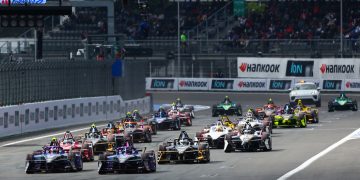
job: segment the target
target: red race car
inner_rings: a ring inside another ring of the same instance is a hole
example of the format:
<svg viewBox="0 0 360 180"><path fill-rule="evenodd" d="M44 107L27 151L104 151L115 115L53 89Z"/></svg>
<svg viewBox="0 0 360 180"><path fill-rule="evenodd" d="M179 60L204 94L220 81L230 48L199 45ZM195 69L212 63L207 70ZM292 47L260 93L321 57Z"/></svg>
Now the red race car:
<svg viewBox="0 0 360 180"><path fill-rule="evenodd" d="M192 120L190 112L182 111L181 111L177 109L170 109L168 112L168 116L173 119L179 119L181 124L183 124L187 126L192 126Z"/></svg>
<svg viewBox="0 0 360 180"><path fill-rule="evenodd" d="M61 139L59 143L60 145L66 153L73 152L80 152L82 157L82 160L85 161L93 161L94 159L93 146L91 141L84 141L80 136L75 138L74 137L70 131L66 131L64 134L63 138Z"/></svg>

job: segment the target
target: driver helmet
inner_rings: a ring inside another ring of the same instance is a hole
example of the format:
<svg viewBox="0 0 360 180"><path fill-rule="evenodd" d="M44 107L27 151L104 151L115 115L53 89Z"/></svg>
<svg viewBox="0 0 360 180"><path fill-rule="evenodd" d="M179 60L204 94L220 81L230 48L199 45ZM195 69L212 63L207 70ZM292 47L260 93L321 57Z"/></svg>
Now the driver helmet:
<svg viewBox="0 0 360 180"><path fill-rule="evenodd" d="M182 100L179 98L177 98L176 101L179 102Z"/></svg>
<svg viewBox="0 0 360 180"><path fill-rule="evenodd" d="M96 128L96 126L94 122L91 126L91 128Z"/></svg>
<svg viewBox="0 0 360 180"><path fill-rule="evenodd" d="M163 111L164 110L163 106L160 106L159 109L159 111Z"/></svg>
<svg viewBox="0 0 360 180"><path fill-rule="evenodd" d="M51 140L51 142L57 142L57 138L56 137L52 137Z"/></svg>
<svg viewBox="0 0 360 180"><path fill-rule="evenodd" d="M133 112L134 114L138 114L139 112L136 108Z"/></svg>
<svg viewBox="0 0 360 180"><path fill-rule="evenodd" d="M302 107L303 105L301 100L299 98L297 105Z"/></svg>
<svg viewBox="0 0 360 180"><path fill-rule="evenodd" d="M254 117L252 110L251 112L250 108L246 114L246 118L253 118L253 115Z"/></svg>
<svg viewBox="0 0 360 180"><path fill-rule="evenodd" d="M229 96L225 96L225 100L229 100Z"/></svg>
<svg viewBox="0 0 360 180"><path fill-rule="evenodd" d="M268 104L274 104L273 100L271 99L273 98L269 98L268 100Z"/></svg>
<svg viewBox="0 0 360 180"><path fill-rule="evenodd" d="M344 92L343 91L340 95L341 98L345 98L346 96Z"/></svg>
<svg viewBox="0 0 360 180"><path fill-rule="evenodd" d="M218 124L216 127L216 131L218 132L222 132L223 131L223 127L222 126Z"/></svg>
<svg viewBox="0 0 360 180"><path fill-rule="evenodd" d="M131 112L127 112L126 114L126 118L131 118L132 116Z"/></svg>

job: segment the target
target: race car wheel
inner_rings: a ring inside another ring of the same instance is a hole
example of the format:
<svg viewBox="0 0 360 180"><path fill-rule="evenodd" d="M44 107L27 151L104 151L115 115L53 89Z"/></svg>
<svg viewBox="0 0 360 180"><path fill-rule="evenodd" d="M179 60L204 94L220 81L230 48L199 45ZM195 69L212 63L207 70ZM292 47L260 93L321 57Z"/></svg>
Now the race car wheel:
<svg viewBox="0 0 360 180"><path fill-rule="evenodd" d="M262 150L267 151L271 151L272 149L272 142L271 138L267 138L266 140L265 138L264 144L265 142L264 149Z"/></svg>
<svg viewBox="0 0 360 180"><path fill-rule="evenodd" d="M227 134L225 137L224 142L224 151L225 153L229 153L233 151L231 144L229 143L231 140L231 135Z"/></svg>
<svg viewBox="0 0 360 180"><path fill-rule="evenodd" d="M147 132L146 131L144 137L145 135L145 141L146 143L151 142L152 142L152 137L150 131Z"/></svg>
<svg viewBox="0 0 360 180"><path fill-rule="evenodd" d="M175 126L174 130L181 130L181 123L179 119L177 121L176 119Z"/></svg>
<svg viewBox="0 0 360 180"><path fill-rule="evenodd" d="M316 107L321 107L321 99L320 99L315 103Z"/></svg>
<svg viewBox="0 0 360 180"><path fill-rule="evenodd" d="M242 114L242 108L240 104L238 104L236 110L236 114L237 116L241 116Z"/></svg>
<svg viewBox="0 0 360 180"><path fill-rule="evenodd" d="M153 125L151 126L152 130L152 134L155 135L157 134L157 125Z"/></svg>
<svg viewBox="0 0 360 180"><path fill-rule="evenodd" d="M106 159L106 155L102 154L99 155L98 168L98 174L99 174L101 175L106 173L105 169L104 171L105 168L103 163Z"/></svg>
<svg viewBox="0 0 360 180"><path fill-rule="evenodd" d="M185 125L189 126L192 126L192 119L190 118L188 119L187 120L187 124Z"/></svg>
<svg viewBox="0 0 360 180"><path fill-rule="evenodd" d="M352 108L352 111L357 111L358 109L357 102L355 101Z"/></svg>
<svg viewBox="0 0 360 180"><path fill-rule="evenodd" d="M32 163L29 161L33 160L33 158L32 154L28 154L26 158L25 170L26 174L32 174L35 172L31 171L32 167Z"/></svg>

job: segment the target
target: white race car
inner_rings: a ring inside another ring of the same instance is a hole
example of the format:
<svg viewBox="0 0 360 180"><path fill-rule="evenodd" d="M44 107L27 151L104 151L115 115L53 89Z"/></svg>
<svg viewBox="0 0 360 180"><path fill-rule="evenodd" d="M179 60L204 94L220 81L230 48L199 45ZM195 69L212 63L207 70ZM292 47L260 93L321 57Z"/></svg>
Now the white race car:
<svg viewBox="0 0 360 180"><path fill-rule="evenodd" d="M289 92L290 103L295 103L299 100L300 100L305 104L315 104L317 108L321 106L321 102L320 89L315 83L311 82L306 82L302 81L300 82L295 84L295 86L291 89L289 89L290 93Z"/></svg>
<svg viewBox="0 0 360 180"><path fill-rule="evenodd" d="M224 125L221 121L218 121L214 124L210 125L210 127L208 127L204 128L201 132L197 132L195 137L194 140L197 141L207 141L210 147L215 148L223 148L225 136L231 132L232 132L232 129Z"/></svg>

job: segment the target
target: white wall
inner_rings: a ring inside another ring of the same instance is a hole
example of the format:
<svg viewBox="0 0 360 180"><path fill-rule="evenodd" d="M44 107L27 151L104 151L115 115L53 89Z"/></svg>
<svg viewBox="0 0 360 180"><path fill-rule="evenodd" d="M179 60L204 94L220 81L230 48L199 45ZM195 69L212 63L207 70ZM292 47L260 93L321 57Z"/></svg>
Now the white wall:
<svg viewBox="0 0 360 180"><path fill-rule="evenodd" d="M51 128L56 128L79 124L90 123L107 120L113 120L124 116L127 111L131 111L137 109L142 113L147 113L151 110L150 98L148 97L133 100L123 101L120 96L104 96L102 97L97 97L83 98L59 100L24 104L20 105L0 107L0 137L48 129ZM66 106L66 114L64 114L64 106Z"/></svg>

